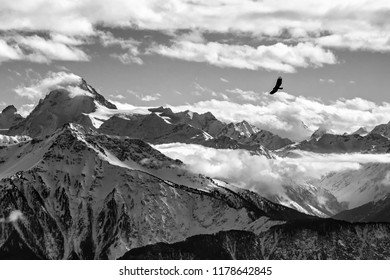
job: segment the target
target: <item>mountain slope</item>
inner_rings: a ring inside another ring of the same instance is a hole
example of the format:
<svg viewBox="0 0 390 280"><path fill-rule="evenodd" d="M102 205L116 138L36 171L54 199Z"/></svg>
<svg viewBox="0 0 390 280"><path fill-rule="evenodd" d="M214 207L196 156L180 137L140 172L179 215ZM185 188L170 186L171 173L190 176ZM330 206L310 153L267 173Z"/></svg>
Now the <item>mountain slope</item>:
<svg viewBox="0 0 390 280"><path fill-rule="evenodd" d="M347 135L340 135L328 134L326 133L318 138L314 138L314 137L309 140L305 140L296 145L293 145L286 147L285 151L297 149L319 153L352 153L356 152L363 153L388 153L390 150L390 144L389 139L379 134L375 134L371 133L365 136L361 136L357 134Z"/></svg>
<svg viewBox="0 0 390 280"><path fill-rule="evenodd" d="M389 163L372 162L374 163L370 163L362 164L360 169L356 170L347 170L329 174L325 176L320 180L314 183L318 187L326 189L332 193L337 199L340 202L347 205L348 209L352 209L373 201L378 201L385 197L390 191L388 179L388 172L390 167Z"/></svg>
<svg viewBox="0 0 390 280"><path fill-rule="evenodd" d="M28 248L39 258L56 259L110 259L119 257L130 249L158 242L176 242L193 235L233 229L245 229L259 232L284 221L273 221L274 218L295 219L311 219L313 218L282 206L274 204L252 193L253 198L249 199L221 186L209 179L191 180L196 176L186 175L188 181L194 181L190 186L182 185L157 177L160 169L173 170L174 175L181 163L168 158L140 140L110 137L76 125L68 125L46 139L27 142L0 150L0 156L12 158L0 165L0 215L7 217L12 210L19 209L25 217L12 224L5 224L6 230L0 234L0 248L6 248L14 237L19 235L18 243L23 242L19 247Z"/></svg>
<svg viewBox="0 0 390 280"><path fill-rule="evenodd" d="M388 194L383 198L379 200L370 202L355 208L349 210L343 211L332 217L335 219L342 220L352 222L385 222L390 223L390 195Z"/></svg>
<svg viewBox="0 0 390 280"><path fill-rule="evenodd" d="M235 231L221 232L211 235L200 235L191 237L181 242L171 244L161 243L134 249L125 254L121 259L125 260L136 259L166 259L170 260L185 259L231 259L253 260L272 259L280 260L305 259L324 259L343 260L366 259L388 259L390 255L390 224L354 224L328 219L322 219L314 221L306 222L307 221L289 223L272 227L269 231L263 232L258 235L244 231Z"/></svg>

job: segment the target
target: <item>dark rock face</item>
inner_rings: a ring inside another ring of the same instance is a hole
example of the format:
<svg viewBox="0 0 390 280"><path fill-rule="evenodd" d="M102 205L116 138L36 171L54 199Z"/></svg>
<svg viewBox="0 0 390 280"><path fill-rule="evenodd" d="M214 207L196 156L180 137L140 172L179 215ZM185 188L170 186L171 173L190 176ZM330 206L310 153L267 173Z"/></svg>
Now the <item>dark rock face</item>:
<svg viewBox="0 0 390 280"><path fill-rule="evenodd" d="M18 124L19 123L25 119L21 116L21 115L17 113L17 109L12 105L8 106L0 113L0 129L8 129L13 126Z"/></svg>
<svg viewBox="0 0 390 280"><path fill-rule="evenodd" d="M134 249L125 254L121 259L241 259L273 259L277 260L284 259L335 259L340 260L351 259L386 259L390 257L390 224L353 224L327 219L320 219L313 221L300 221L272 227L269 231L257 235L246 231L235 231L221 232L211 235L200 235L191 237L182 242L172 244L160 243Z"/></svg>

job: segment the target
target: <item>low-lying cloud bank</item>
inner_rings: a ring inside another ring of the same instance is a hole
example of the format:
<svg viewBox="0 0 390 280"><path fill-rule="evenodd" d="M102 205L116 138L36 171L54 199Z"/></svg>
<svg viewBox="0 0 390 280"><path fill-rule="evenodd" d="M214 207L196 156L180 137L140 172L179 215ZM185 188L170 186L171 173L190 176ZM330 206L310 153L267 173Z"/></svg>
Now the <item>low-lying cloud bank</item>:
<svg viewBox="0 0 390 280"><path fill-rule="evenodd" d="M187 169L192 172L204 174L213 178L225 180L229 182L234 183L243 188L249 189L264 194L277 194L281 192L283 183L293 180L297 182L301 182L310 179L319 179L323 176L331 172L335 172L349 170L358 170L364 164L372 162L390 163L390 155L384 154L377 155L371 154L329 154L325 155L308 152L296 152L300 156L296 158L284 158L268 159L264 156L252 155L248 152L244 150L234 150L209 148L193 144L172 143L153 146L158 150L168 156L175 159L179 159L184 162Z"/></svg>

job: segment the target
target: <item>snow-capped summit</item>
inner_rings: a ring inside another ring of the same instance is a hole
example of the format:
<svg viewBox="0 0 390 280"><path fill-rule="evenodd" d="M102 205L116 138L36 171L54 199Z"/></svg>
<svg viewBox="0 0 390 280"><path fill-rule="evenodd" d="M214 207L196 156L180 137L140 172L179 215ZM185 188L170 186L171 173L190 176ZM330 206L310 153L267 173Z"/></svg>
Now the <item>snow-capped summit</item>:
<svg viewBox="0 0 390 280"><path fill-rule="evenodd" d="M12 126L7 134L12 135L27 135L34 138L49 135L62 126L67 123L72 122L83 124L92 127L93 121L88 114L95 112L98 108L103 107L107 109L116 109L116 106L108 101L84 80L80 78L79 83L63 86L53 90L47 94L45 98L40 100L39 103L26 119L16 125Z"/></svg>
<svg viewBox="0 0 390 280"><path fill-rule="evenodd" d="M176 125L181 124L186 124L198 129L202 130L214 137L215 137L220 130L226 125L218 120L212 113L208 112L201 114L187 110L182 112L174 112L169 108L159 107L157 108L152 108L148 110L154 113L164 119L167 123Z"/></svg>
<svg viewBox="0 0 390 280"><path fill-rule="evenodd" d="M310 138L313 139L317 139L317 140L323 136L325 134L334 134L336 133L332 130L322 126L320 126L311 136Z"/></svg>
<svg viewBox="0 0 390 280"><path fill-rule="evenodd" d="M281 138L281 137L266 130L262 130L255 126L250 124L246 120L236 123L229 123L219 132L218 137L229 137L243 144L250 145L261 145L268 149L274 150L279 149L294 142L286 138Z"/></svg>

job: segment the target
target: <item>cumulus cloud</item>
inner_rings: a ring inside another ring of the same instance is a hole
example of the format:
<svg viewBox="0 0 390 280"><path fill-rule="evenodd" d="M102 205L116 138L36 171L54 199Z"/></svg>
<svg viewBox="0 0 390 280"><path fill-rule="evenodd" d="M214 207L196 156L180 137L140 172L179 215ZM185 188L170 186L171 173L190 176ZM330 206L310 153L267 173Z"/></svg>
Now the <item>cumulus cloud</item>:
<svg viewBox="0 0 390 280"><path fill-rule="evenodd" d="M26 117L32 112L36 105L37 104L25 104L20 107L19 106L18 112L21 116Z"/></svg>
<svg viewBox="0 0 390 280"><path fill-rule="evenodd" d="M20 0L2 0L0 4L0 29L5 30L43 30L56 33L86 35L96 34L96 28L98 24L106 26L127 28L136 26L141 29L171 31L187 29L198 31L249 33L254 37L289 37L302 42L309 40L316 43L334 48L347 48L352 50L365 49L376 51L389 51L388 39L390 38L389 11L390 5L388 1L371 1L359 0L331 1L301 0L282 1L224 0L211 1L203 0L194 0L190 1L172 0L161 1L157 0L138 1L134 0L113 0L109 2L102 0L88 0L80 1L66 0L60 1L42 0L38 1ZM203 38L194 32L188 40L199 41Z"/></svg>
<svg viewBox="0 0 390 280"><path fill-rule="evenodd" d="M336 58L333 53L311 43L299 43L296 45L287 45L283 43L277 43L273 45L261 45L257 47L253 47L246 45L233 45L220 43L216 42L200 43L188 41L176 41L171 46L159 45L155 45L149 48L148 52L155 53L165 56L189 61L204 62L220 67L230 67L253 70L262 69L279 71L284 72L295 72L297 67L322 66L324 64L332 64L336 63Z"/></svg>
<svg viewBox="0 0 390 280"><path fill-rule="evenodd" d="M145 102L149 102L159 100L161 98L161 94L157 93L153 94L144 94L130 90L127 91L127 92L133 95L138 99Z"/></svg>
<svg viewBox="0 0 390 280"><path fill-rule="evenodd" d="M24 218L23 213L19 210L15 210L10 213L10 215L6 218L0 218L0 223L10 223L18 221L19 219L23 219Z"/></svg>
<svg viewBox="0 0 390 280"><path fill-rule="evenodd" d="M307 152L297 151L297 158L284 158L268 159L264 156L252 155L248 152L243 150L234 150L214 149L192 144L173 143L153 146L159 151L172 158L179 159L184 162L187 169L195 173L201 173L214 178L222 179L235 184L241 187L259 192L261 194L278 194L283 190L282 185L292 180L298 182L303 182L312 179L319 179L323 176L332 172L360 169L362 165L371 162L390 163L390 155L383 154L379 155L367 154L329 154L325 155Z"/></svg>
<svg viewBox="0 0 390 280"><path fill-rule="evenodd" d="M160 99L161 95L158 93L153 95L148 95L141 97L141 100L147 102L155 101L159 99Z"/></svg>
<svg viewBox="0 0 390 280"><path fill-rule="evenodd" d="M120 54L112 53L110 56L120 61L121 63L126 64L136 64L141 65L143 64L143 60L140 58L130 53L124 53Z"/></svg>
<svg viewBox="0 0 390 280"><path fill-rule="evenodd" d="M264 69L285 72L293 72L300 67L320 66L335 63L336 59L331 49L367 50L377 52L390 52L390 26L389 14L390 4L385 1L370 1L359 0L333 1L299 0L286 1L218 0L211 3L205 0L193 0L189 1L173 0L160 1L156 0L137 1L133 0L114 0L110 1L96 0L75 1L71 0L56 1L46 0L35 1L21 0L2 0L0 4L0 30L6 33L13 32L14 42L6 42L0 37L0 61L21 59L43 63L59 60L85 61L91 59L82 47L88 38L100 38L100 43L104 46L118 45L127 52L115 52L111 56L125 64L143 64L139 54L139 44L132 39L115 38L108 32L99 31L100 27L131 28L160 31L176 37L171 46L156 44L147 49L149 54L156 54L184 60L204 62L220 67L233 67L245 69ZM243 33L256 40L266 40L267 44L254 46L206 40L205 33L227 33L238 36ZM51 38L25 36L26 32L51 34ZM182 33L183 29L191 32Z"/></svg>
<svg viewBox="0 0 390 280"><path fill-rule="evenodd" d="M88 93L77 86L81 83L81 77L71 73L61 72L49 72L45 78L41 79L32 80L30 85L26 86L20 86L15 89L15 91L19 96L26 97L32 100L36 100L45 96L52 90L59 88L68 89L71 93L71 97L79 95L88 95Z"/></svg>
<svg viewBox="0 0 390 280"><path fill-rule="evenodd" d="M64 61L85 61L89 60L89 56L78 46L84 43L82 40L60 34L52 34L50 38L46 38L36 35L28 36L14 35L16 34L0 37L0 62L10 60L26 60L39 63L49 63L53 60Z"/></svg>
<svg viewBox="0 0 390 280"><path fill-rule="evenodd" d="M239 122L243 120L249 121L260 128L268 130L293 140L302 140L311 135L317 128L326 124L330 126L336 133L353 132L363 125L369 129L379 124L388 122L390 118L390 104L385 102L379 104L360 98L346 99L342 98L335 101L328 102L324 102L320 99L316 99L302 96L294 96L285 92L281 92L271 97L266 93L259 93L236 89L226 91L230 100L220 100L214 99L201 101L196 103L178 106L169 106L175 111L181 111L188 110L195 111L200 113L211 112L219 119L226 122Z"/></svg>

